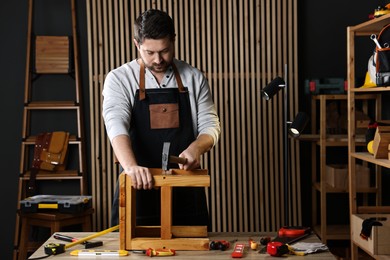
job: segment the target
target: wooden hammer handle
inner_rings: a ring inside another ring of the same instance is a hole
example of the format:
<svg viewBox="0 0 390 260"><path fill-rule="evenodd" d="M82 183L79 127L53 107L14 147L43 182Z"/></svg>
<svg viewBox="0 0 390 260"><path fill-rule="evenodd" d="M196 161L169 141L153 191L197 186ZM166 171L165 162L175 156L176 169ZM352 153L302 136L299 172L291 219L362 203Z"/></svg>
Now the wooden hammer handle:
<svg viewBox="0 0 390 260"><path fill-rule="evenodd" d="M183 157L171 156L169 158L169 162L172 163L182 164L186 164L187 162L187 158Z"/></svg>

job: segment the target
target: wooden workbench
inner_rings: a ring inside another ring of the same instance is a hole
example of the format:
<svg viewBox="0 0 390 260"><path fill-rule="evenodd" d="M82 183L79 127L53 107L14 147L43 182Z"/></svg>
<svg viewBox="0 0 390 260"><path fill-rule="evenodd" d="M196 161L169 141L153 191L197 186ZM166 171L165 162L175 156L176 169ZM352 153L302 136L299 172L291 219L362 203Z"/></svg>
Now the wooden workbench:
<svg viewBox="0 0 390 260"><path fill-rule="evenodd" d="M211 259L215 260L224 259L232 259L231 254L233 250L235 242L233 242L228 250L224 251L217 250L203 251L176 251L176 256L165 256L164 259L186 260L201 259ZM237 242L248 243L249 238L251 238L255 241L259 241L261 237L268 236L272 236L275 234L245 233L210 233L209 235L210 241L215 240L222 240L233 241L237 240ZM119 250L119 232L113 232L95 238L91 241L103 241L103 246L95 249ZM259 253L259 250L252 250L249 248L246 250L243 258L248 259L277 259L265 253ZM75 246L68 248L65 253L52 256L49 259L81 259L76 256L71 256L70 252L77 249L84 249L83 245L75 245ZM45 255L44 250L44 245L51 243L62 243L66 244L69 243L54 239L52 235L29 259L41 257ZM306 255L304 259L335 259L337 258L328 251L314 254ZM129 252L129 256L120 257L110 256L109 260L122 259L145 259L146 255ZM92 232L61 232L59 233L80 239L93 234ZM314 234L300 241L305 242L321 242L315 234ZM91 257L83 256L82 259L105 259L102 257L91 256ZM300 256L290 255L287 257L282 258L295 258L299 260Z"/></svg>

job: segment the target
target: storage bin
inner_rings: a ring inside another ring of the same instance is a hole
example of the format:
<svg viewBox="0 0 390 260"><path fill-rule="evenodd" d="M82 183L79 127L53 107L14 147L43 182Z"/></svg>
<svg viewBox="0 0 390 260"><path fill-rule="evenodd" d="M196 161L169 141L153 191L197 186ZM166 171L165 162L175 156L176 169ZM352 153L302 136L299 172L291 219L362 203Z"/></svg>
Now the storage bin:
<svg viewBox="0 0 390 260"><path fill-rule="evenodd" d="M92 207L92 196L70 195L36 195L25 199L20 201L20 210L24 213L33 213L38 212L42 210L54 210L63 213L72 213L81 212L87 209Z"/></svg>
<svg viewBox="0 0 390 260"><path fill-rule="evenodd" d="M327 165L326 168L327 182L331 187L336 188L348 189L348 165L341 164L333 165ZM366 188L370 187L370 181L369 168L358 164L355 166L356 172L356 188Z"/></svg>
<svg viewBox="0 0 390 260"><path fill-rule="evenodd" d="M352 239L359 247L370 253L374 255L390 254L390 248L389 244L390 238L390 214L353 214L351 217ZM371 234L368 240L363 239L360 235L362 228L363 221L370 218L376 218L376 221L380 222L383 226L373 226L371 230Z"/></svg>

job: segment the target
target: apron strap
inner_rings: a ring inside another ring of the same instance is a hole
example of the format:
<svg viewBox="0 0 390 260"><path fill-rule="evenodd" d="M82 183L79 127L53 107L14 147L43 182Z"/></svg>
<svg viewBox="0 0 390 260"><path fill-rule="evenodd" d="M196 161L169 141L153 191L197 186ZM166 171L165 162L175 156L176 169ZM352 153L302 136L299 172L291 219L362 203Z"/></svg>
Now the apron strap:
<svg viewBox="0 0 390 260"><path fill-rule="evenodd" d="M140 66L140 85L139 100L144 100L145 98L145 66L142 60L141 59Z"/></svg>
<svg viewBox="0 0 390 260"><path fill-rule="evenodd" d="M172 64L172 65L176 80L178 86L179 92L185 92L185 90L182 82L181 79L180 75L173 61Z"/></svg>
<svg viewBox="0 0 390 260"><path fill-rule="evenodd" d="M144 100L145 98L145 66L142 60L141 59L140 66L140 81L139 86L140 90L139 95L139 100ZM172 65L175 76L176 81L178 86L179 92L185 92L185 90L179 73L174 63L172 63Z"/></svg>

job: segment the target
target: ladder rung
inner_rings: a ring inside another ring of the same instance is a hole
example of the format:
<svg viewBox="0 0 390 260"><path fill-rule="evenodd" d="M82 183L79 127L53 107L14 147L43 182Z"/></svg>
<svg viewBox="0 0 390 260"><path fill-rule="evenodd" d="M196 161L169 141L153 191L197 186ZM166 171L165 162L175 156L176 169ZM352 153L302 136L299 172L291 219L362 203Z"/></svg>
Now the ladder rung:
<svg viewBox="0 0 390 260"><path fill-rule="evenodd" d="M27 137L26 137L24 141L22 142L27 145L31 145L35 144L36 136L29 136ZM82 142L74 135L70 135L69 138L69 144L79 144Z"/></svg>
<svg viewBox="0 0 390 260"><path fill-rule="evenodd" d="M66 170L51 172L49 171L39 170L36 176L37 181L38 180L47 180L66 179L79 179L83 178L82 174L81 174L76 170ZM30 171L27 171L19 177L22 180L29 180L30 176Z"/></svg>
<svg viewBox="0 0 390 260"><path fill-rule="evenodd" d="M79 105L74 101L34 101L25 105L25 108L28 109L74 109L79 108Z"/></svg>

